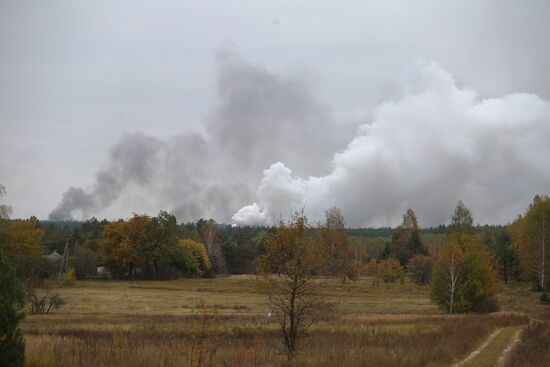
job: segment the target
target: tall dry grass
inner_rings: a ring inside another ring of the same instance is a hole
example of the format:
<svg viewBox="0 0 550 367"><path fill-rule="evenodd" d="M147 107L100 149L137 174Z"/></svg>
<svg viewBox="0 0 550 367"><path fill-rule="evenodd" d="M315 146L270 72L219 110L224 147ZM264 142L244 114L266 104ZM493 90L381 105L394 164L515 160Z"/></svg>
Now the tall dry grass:
<svg viewBox="0 0 550 367"><path fill-rule="evenodd" d="M104 366L138 367L161 366L282 366L288 365L276 326L264 318L239 315L219 315L209 310L200 310L194 314L177 318L172 317L166 318L159 317L139 323L135 322L131 328L120 325L110 325L107 320L94 325L87 323L77 323L45 329L30 328L25 331L27 346L26 356L28 367L73 366L91 367ZM370 318L334 315L310 330L300 345L298 358L293 364L297 366L424 366L430 362L449 362L462 356L495 328L526 323L526 317L509 314L482 315L391 318L391 317Z"/></svg>
<svg viewBox="0 0 550 367"><path fill-rule="evenodd" d="M550 322L536 322L529 325L522 335L519 343L513 350L506 363L507 366L521 367L550 366Z"/></svg>

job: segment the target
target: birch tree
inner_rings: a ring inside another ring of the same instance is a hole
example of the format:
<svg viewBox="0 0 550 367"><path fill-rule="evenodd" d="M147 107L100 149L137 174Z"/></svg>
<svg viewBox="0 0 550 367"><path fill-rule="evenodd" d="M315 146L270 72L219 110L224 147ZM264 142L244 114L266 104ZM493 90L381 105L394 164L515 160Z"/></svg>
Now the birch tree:
<svg viewBox="0 0 550 367"><path fill-rule="evenodd" d="M440 253L434 268L434 272L432 276L432 299L439 304L441 308L452 314L456 311L455 306L457 302L457 297L463 276L462 272L464 255L462 250L459 246L452 244L443 249Z"/></svg>
<svg viewBox="0 0 550 367"><path fill-rule="evenodd" d="M220 240L219 241L218 225L212 218L206 221L201 219L197 224L198 229L201 236L202 240L206 247L207 253L213 264L216 272L220 272L224 270L225 266L224 265L222 252Z"/></svg>

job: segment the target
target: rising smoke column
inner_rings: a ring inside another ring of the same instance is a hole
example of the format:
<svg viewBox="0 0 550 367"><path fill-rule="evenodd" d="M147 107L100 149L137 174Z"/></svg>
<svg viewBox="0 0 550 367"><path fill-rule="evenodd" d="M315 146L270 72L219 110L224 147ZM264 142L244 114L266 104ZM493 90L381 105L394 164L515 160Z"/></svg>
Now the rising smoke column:
<svg viewBox="0 0 550 367"><path fill-rule="evenodd" d="M301 80L284 77L243 61L234 54L223 52L218 57L217 77L219 102L204 118L204 132L186 132L164 140L138 133L124 135L112 149L106 166L98 172L89 189L70 187L63 195L61 201L49 215L49 219L68 219L106 213L131 191L157 208L169 210L181 220L195 220L202 217L212 217L219 221L229 221L233 212L251 200L262 176L262 169L274 161L280 160L292 164L296 172L303 174L322 174L328 171L328 163L334 151L343 147L353 135L354 125L337 125L329 109L312 94L307 83ZM136 203L127 213L143 211Z"/></svg>
<svg viewBox="0 0 550 367"><path fill-rule="evenodd" d="M335 205L341 207L349 225L385 225L398 223L403 212L411 206L416 211L423 225L435 225L447 222L455 203L461 199L472 209L477 219L483 222L504 222L512 220L531 200L535 194L546 193L550 190L550 104L533 94L517 93L498 98L481 99L474 91L457 86L452 76L434 63L418 65L405 89L404 95L398 101L383 103L376 109L371 123L360 126L358 133L345 150L335 153L331 162L331 172L325 175L302 177L291 170L292 165L280 161L265 169L253 203L238 210L231 219L237 224L270 224L278 217L288 218L292 208L304 207L311 218L321 218L324 210Z"/></svg>

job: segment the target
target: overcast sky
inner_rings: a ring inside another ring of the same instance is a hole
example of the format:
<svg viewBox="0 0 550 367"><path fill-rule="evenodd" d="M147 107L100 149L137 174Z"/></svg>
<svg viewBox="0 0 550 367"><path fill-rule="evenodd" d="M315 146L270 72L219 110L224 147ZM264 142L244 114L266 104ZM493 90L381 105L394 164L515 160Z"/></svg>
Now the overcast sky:
<svg viewBox="0 0 550 367"><path fill-rule="evenodd" d="M0 183L7 187L6 203L13 207L13 217L37 216L41 218L127 217L133 212L155 214L162 208L175 213L181 222L205 216L229 223L268 223L304 204L311 217L318 218L327 206L340 206L349 225L396 224L407 207L415 209L422 225L445 223L459 198L469 206L479 222L504 223L513 219L537 193L547 194L550 189L550 1L475 0L469 1L135 1L42 1L0 0Z"/></svg>

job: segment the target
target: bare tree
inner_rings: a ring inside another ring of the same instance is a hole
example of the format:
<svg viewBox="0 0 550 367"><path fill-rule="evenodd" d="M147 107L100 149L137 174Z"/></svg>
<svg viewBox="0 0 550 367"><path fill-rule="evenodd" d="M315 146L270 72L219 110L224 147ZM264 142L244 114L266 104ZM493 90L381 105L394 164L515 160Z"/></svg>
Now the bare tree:
<svg viewBox="0 0 550 367"><path fill-rule="evenodd" d="M267 295L268 305L279 324L287 354L289 360L293 359L296 355L300 338L321 312L328 306L321 298L316 295L315 288L314 275L322 269L323 261L322 253L318 250L312 235L312 229L309 225L306 216L302 212L295 214L289 223L280 222L278 230L266 239L265 248L265 254L260 261L258 283L259 290Z"/></svg>

